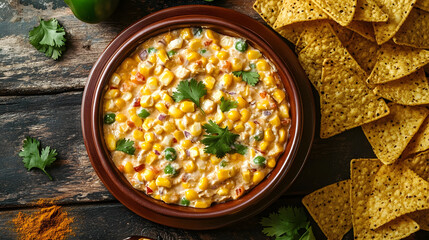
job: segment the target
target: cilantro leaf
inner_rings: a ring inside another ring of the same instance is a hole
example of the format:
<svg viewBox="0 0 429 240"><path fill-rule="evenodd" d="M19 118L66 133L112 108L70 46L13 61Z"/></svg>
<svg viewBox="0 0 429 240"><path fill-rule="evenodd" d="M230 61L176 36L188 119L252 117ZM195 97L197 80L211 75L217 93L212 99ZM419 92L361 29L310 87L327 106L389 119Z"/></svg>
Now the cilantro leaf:
<svg viewBox="0 0 429 240"><path fill-rule="evenodd" d="M219 158L223 157L228 153L234 153L236 152L244 155L247 149L244 145L242 145L235 143L236 139L240 136L237 134L235 134L229 131L227 127L223 128L219 127L216 123L209 119L209 123L203 125L203 127L209 135L205 135L201 142L206 145L204 152L214 154Z"/></svg>
<svg viewBox="0 0 429 240"><path fill-rule="evenodd" d="M207 91L205 85L201 82L199 82L193 78L189 79L191 80L183 80L179 83L175 92L173 92L173 99L177 102L179 102L186 99L190 100L193 102L201 109L200 104L200 98L207 94Z"/></svg>
<svg viewBox="0 0 429 240"><path fill-rule="evenodd" d="M39 51L43 53L47 56L52 58L56 60L60 57L65 50L66 49L65 45L66 41L65 36L66 33L64 29L58 22L55 18L53 18L45 22L42 18L40 21L39 26L33 28L29 33L29 39L31 44Z"/></svg>
<svg viewBox="0 0 429 240"><path fill-rule="evenodd" d="M234 71L233 73L236 77L240 77L241 76L243 81L244 81L249 84L249 85L254 86L259 82L259 79L260 75L256 72L250 71Z"/></svg>
<svg viewBox="0 0 429 240"><path fill-rule="evenodd" d="M236 108L238 103L237 101L228 100L223 97L221 99L220 108L222 112L226 112L233 108Z"/></svg>
<svg viewBox="0 0 429 240"><path fill-rule="evenodd" d="M271 237L275 236L277 240L281 239L296 240L300 239L305 240L315 240L312 230L311 226L308 220L305 212L303 208L297 208L288 206L290 207L283 207L279 209L278 213L272 213L266 218L262 218L261 222L260 222L263 227L263 233ZM307 230L304 234L301 234L301 229Z"/></svg>
<svg viewBox="0 0 429 240"><path fill-rule="evenodd" d="M117 151L121 151L130 155L133 155L136 149L134 147L134 141L129 140L124 138L117 141L116 145L116 149Z"/></svg>
<svg viewBox="0 0 429 240"><path fill-rule="evenodd" d="M48 176L51 181L52 177L46 172L45 168L53 163L56 159L57 153L55 149L52 149L48 146L42 149L40 154L40 141L31 137L27 137L23 142L23 146L19 154L19 156L23 158L24 166L28 169L26 170L30 170L33 168L39 168Z"/></svg>

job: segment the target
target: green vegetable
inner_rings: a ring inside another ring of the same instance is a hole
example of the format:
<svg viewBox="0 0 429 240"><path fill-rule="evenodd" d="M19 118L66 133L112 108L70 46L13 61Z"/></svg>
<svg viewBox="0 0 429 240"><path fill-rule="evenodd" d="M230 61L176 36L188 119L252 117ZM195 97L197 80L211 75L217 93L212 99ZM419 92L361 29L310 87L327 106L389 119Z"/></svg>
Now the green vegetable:
<svg viewBox="0 0 429 240"><path fill-rule="evenodd" d="M168 148L166 148L165 151L165 159L168 161L173 161L177 158L177 154L174 148L170 147Z"/></svg>
<svg viewBox="0 0 429 240"><path fill-rule="evenodd" d="M170 164L168 165L164 168L164 173L167 174L171 175L175 175L177 174L177 170L172 166Z"/></svg>
<svg viewBox="0 0 429 240"><path fill-rule="evenodd" d="M256 67L257 66L253 63L250 63L249 66L253 71Z"/></svg>
<svg viewBox="0 0 429 240"><path fill-rule="evenodd" d="M115 10L118 4L119 0L102 0L104 1L98 0L63 0L70 8L75 16L82 21L89 23L97 23L107 19L109 17L110 17Z"/></svg>
<svg viewBox="0 0 429 240"><path fill-rule="evenodd" d="M39 168L48 176L51 181L52 177L46 172L45 168L53 163L56 159L57 153L55 149L52 149L48 146L44 148L40 151L40 141L31 137L27 137L23 142L23 146L19 154L20 157L22 157L25 166L29 171L33 168Z"/></svg>
<svg viewBox="0 0 429 240"><path fill-rule="evenodd" d="M244 81L249 84L249 85L254 86L259 82L259 79L260 75L256 72L250 71L234 71L233 73L236 77L240 77L241 76L243 81Z"/></svg>
<svg viewBox="0 0 429 240"><path fill-rule="evenodd" d="M40 20L40 24L29 32L29 39L31 44L39 51L43 53L48 57L50 57L55 60L59 58L66 49L65 43L66 43L65 35L66 33L64 29L58 22L55 18L45 21L42 19Z"/></svg>
<svg viewBox="0 0 429 240"><path fill-rule="evenodd" d="M193 78L189 80L183 80L179 83L175 92L173 92L173 99L177 102L179 102L186 99L190 100L195 103L197 107L201 109L200 104L200 98L207 94L207 91L204 84L201 82L199 82Z"/></svg>
<svg viewBox="0 0 429 240"><path fill-rule="evenodd" d="M109 114L105 114L104 117L104 123L107 124L111 124L115 122L115 117L117 116L113 113L107 113Z"/></svg>
<svg viewBox="0 0 429 240"><path fill-rule="evenodd" d="M171 50L167 52L168 57L172 57L173 55L177 54L177 52L173 50Z"/></svg>
<svg viewBox="0 0 429 240"><path fill-rule="evenodd" d="M297 208L288 206L290 207L283 207L279 209L278 213L272 213L266 218L262 218L261 222L260 222L263 227L263 233L270 237L276 237L276 240L296 240L315 240L310 223L307 218L307 217L303 208Z"/></svg>
<svg viewBox="0 0 429 240"><path fill-rule="evenodd" d="M228 165L228 161L224 160L223 159L220 163L221 168L222 167L226 167Z"/></svg>
<svg viewBox="0 0 429 240"><path fill-rule="evenodd" d="M215 154L219 158L223 157L228 153L238 153L244 155L248 149L243 145L235 143L236 139L240 136L237 134L235 134L229 131L227 127L223 128L219 127L216 123L209 119L209 123L203 125L203 127L209 135L204 135L201 141L206 146L204 150L206 153Z"/></svg>
<svg viewBox="0 0 429 240"><path fill-rule="evenodd" d="M222 112L226 112L233 108L236 108L238 103L237 101L227 100L223 97L221 99L220 108Z"/></svg>
<svg viewBox="0 0 429 240"><path fill-rule="evenodd" d="M203 54L207 52L207 50L206 49L202 49L201 51L200 49L200 54Z"/></svg>
<svg viewBox="0 0 429 240"><path fill-rule="evenodd" d="M258 131L256 135L255 134L254 139L257 141L261 141L263 138L263 134L265 134L261 131Z"/></svg>
<svg viewBox="0 0 429 240"><path fill-rule="evenodd" d="M183 197L183 199L182 197L179 204L183 206L189 206L190 202L190 201Z"/></svg>
<svg viewBox="0 0 429 240"><path fill-rule="evenodd" d="M154 53L158 52L156 51L158 50L153 47L149 47L147 50L147 51L149 54Z"/></svg>
<svg viewBox="0 0 429 240"><path fill-rule="evenodd" d="M240 40L237 41L235 45L236 50L240 52L245 52L247 50L248 46L248 45L245 40L240 39Z"/></svg>
<svg viewBox="0 0 429 240"><path fill-rule="evenodd" d="M121 151L130 155L133 155L136 149L134 147L134 141L133 141L126 139L121 139L117 141L116 146L116 151Z"/></svg>
<svg viewBox="0 0 429 240"><path fill-rule="evenodd" d="M253 159L254 164L262 166L265 165L266 161L266 160L265 158L261 156L258 156Z"/></svg>
<svg viewBox="0 0 429 240"><path fill-rule="evenodd" d="M150 114L146 109L141 109L138 113L137 115L141 118L143 119L148 117Z"/></svg>
<svg viewBox="0 0 429 240"><path fill-rule="evenodd" d="M193 35L196 36L200 36L202 32L202 28L200 27L196 28L193 28Z"/></svg>

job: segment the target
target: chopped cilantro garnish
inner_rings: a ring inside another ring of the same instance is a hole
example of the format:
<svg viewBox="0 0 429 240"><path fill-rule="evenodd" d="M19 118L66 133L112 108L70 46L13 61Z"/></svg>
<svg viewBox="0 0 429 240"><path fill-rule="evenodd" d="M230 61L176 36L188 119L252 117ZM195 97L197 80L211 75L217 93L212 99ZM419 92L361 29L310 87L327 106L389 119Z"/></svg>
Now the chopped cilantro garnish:
<svg viewBox="0 0 429 240"><path fill-rule="evenodd" d="M147 50L147 51L149 54L154 53L158 52L157 51L157 49L153 47L149 47Z"/></svg>
<svg viewBox="0 0 429 240"><path fill-rule="evenodd" d="M134 147L134 141L133 141L126 139L121 139L117 141L116 145L116 149L117 151L121 151L130 155L133 155L136 149Z"/></svg>
<svg viewBox="0 0 429 240"><path fill-rule="evenodd" d="M201 49L200 52L200 54L203 54L207 52L207 50L205 49Z"/></svg>
<svg viewBox="0 0 429 240"><path fill-rule="evenodd" d="M55 149L52 149L48 146L44 148L40 151L40 141L30 137L28 137L24 140L22 149L19 154L20 157L22 157L25 167L29 170L35 167L40 169L48 176L51 181L52 177L46 172L45 168L53 163L56 159L57 153Z"/></svg>
<svg viewBox="0 0 429 240"><path fill-rule="evenodd" d="M197 107L201 108L200 105L200 98L207 94L207 91L204 84L201 82L199 82L193 78L189 80L182 80L178 85L176 91L173 92L173 99L177 102L179 102L186 99L190 100L195 103Z"/></svg>
<svg viewBox="0 0 429 240"><path fill-rule="evenodd" d="M43 53L48 57L50 57L56 61L62 54L66 48L65 44L66 40L65 35L66 33L64 29L58 22L55 18L53 18L45 22L43 19L40 19L40 23L39 26L33 28L29 33L29 39L31 44L39 51Z"/></svg>
<svg viewBox="0 0 429 240"><path fill-rule="evenodd" d="M202 28L200 27L196 27L198 28L193 28L193 32L194 36L200 36L202 32Z"/></svg>
<svg viewBox="0 0 429 240"><path fill-rule="evenodd" d="M239 77L241 76L243 81L247 82L249 85L254 86L259 82L259 78L260 76L257 72L249 71L236 71L232 73L237 77Z"/></svg>
<svg viewBox="0 0 429 240"><path fill-rule="evenodd" d="M172 57L173 55L177 54L177 52L173 50L171 50L167 52L168 57Z"/></svg>
<svg viewBox="0 0 429 240"><path fill-rule="evenodd" d="M236 108L238 103L237 101L228 100L223 97L221 99L220 108L222 112L226 112L233 108Z"/></svg>

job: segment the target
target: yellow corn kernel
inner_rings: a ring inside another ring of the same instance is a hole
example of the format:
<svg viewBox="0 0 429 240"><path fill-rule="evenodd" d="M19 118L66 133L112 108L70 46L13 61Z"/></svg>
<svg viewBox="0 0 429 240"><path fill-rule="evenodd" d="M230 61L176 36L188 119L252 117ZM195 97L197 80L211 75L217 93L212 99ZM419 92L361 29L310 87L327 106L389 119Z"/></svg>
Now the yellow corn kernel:
<svg viewBox="0 0 429 240"><path fill-rule="evenodd" d="M276 164L276 160L273 158L269 159L267 162L267 166L270 168L274 168Z"/></svg>
<svg viewBox="0 0 429 240"><path fill-rule="evenodd" d="M114 104L113 100L107 100L109 101L105 101L104 106L104 111L116 111L117 109L116 105Z"/></svg>
<svg viewBox="0 0 429 240"><path fill-rule="evenodd" d="M237 96L237 101L238 105L237 103L238 108L242 108L246 107L248 103L247 102L247 101L243 99L243 98L239 96L238 98Z"/></svg>
<svg viewBox="0 0 429 240"><path fill-rule="evenodd" d="M285 95L284 91L280 90L281 89L276 89L273 94L273 98L279 103L280 103L285 99Z"/></svg>
<svg viewBox="0 0 429 240"><path fill-rule="evenodd" d="M200 60L202 64L202 66L206 67L204 66L206 66L208 62L207 58L203 57L201 57Z"/></svg>
<svg viewBox="0 0 429 240"><path fill-rule="evenodd" d="M143 95L145 96L141 96L140 101L140 105L143 107L152 107L154 105L154 101L151 95Z"/></svg>
<svg viewBox="0 0 429 240"><path fill-rule="evenodd" d="M263 180L264 176L264 175L261 171L257 171L253 174L253 180L252 178L253 183L256 183L254 184L258 183Z"/></svg>
<svg viewBox="0 0 429 240"><path fill-rule="evenodd" d="M143 144L142 142L140 146L141 148L142 149L146 151L149 151L152 147L152 143L147 142L143 142Z"/></svg>
<svg viewBox="0 0 429 240"><path fill-rule="evenodd" d="M284 118L290 118L289 111L289 110L288 106L284 103L280 105L279 108L279 112L281 117Z"/></svg>
<svg viewBox="0 0 429 240"><path fill-rule="evenodd" d="M190 40L193 36L193 35L190 28L187 28L183 29L180 33L180 37L185 40Z"/></svg>
<svg viewBox="0 0 429 240"><path fill-rule="evenodd" d="M182 184L182 188L186 189L191 188L191 184L187 182L182 182L181 186Z"/></svg>
<svg viewBox="0 0 429 240"><path fill-rule="evenodd" d="M182 111L178 108L174 106L170 106L170 108L168 110L169 115L173 116L172 117L177 119L178 118L182 118L184 114L183 111Z"/></svg>
<svg viewBox="0 0 429 240"><path fill-rule="evenodd" d="M200 123L194 123L190 128L190 133L194 136L200 136L202 132L202 128Z"/></svg>
<svg viewBox="0 0 429 240"><path fill-rule="evenodd" d="M217 57L221 60L227 60L229 57L229 53L226 51L222 51L224 50L220 51L217 53Z"/></svg>
<svg viewBox="0 0 429 240"><path fill-rule="evenodd" d="M236 77L238 76L233 75L233 81L236 83L241 83L242 81L241 77Z"/></svg>
<svg viewBox="0 0 429 240"><path fill-rule="evenodd" d="M249 155L252 160L256 155L256 151L252 148L250 148Z"/></svg>
<svg viewBox="0 0 429 240"><path fill-rule="evenodd" d="M125 105L126 104L124 99L120 98L119 98L115 100L115 105L120 109L124 107Z"/></svg>
<svg viewBox="0 0 429 240"><path fill-rule="evenodd" d="M199 181L198 186L199 189L204 191L205 190L207 189L209 185L209 181L208 180L206 177L202 177Z"/></svg>
<svg viewBox="0 0 429 240"><path fill-rule="evenodd" d="M136 115L136 108L133 107L133 108L128 109L128 114L131 115Z"/></svg>
<svg viewBox="0 0 429 240"><path fill-rule="evenodd" d="M242 175L243 181L247 183L250 182L250 171L248 170L246 170L242 172Z"/></svg>
<svg viewBox="0 0 429 240"><path fill-rule="evenodd" d="M195 203L194 207L197 208L207 208L211 206L211 201L209 200L197 200Z"/></svg>
<svg viewBox="0 0 429 240"><path fill-rule="evenodd" d="M264 99L262 100L261 100L256 103L256 107L261 110L268 110L270 106L270 104L268 100Z"/></svg>
<svg viewBox="0 0 429 240"><path fill-rule="evenodd" d="M201 40L202 39L195 38L191 40L190 39L189 45L190 49L197 51L198 50L202 48L203 46Z"/></svg>
<svg viewBox="0 0 429 240"><path fill-rule="evenodd" d="M245 97L249 96L250 90L249 86L247 85L246 84L244 91L241 92L241 94L244 98Z"/></svg>
<svg viewBox="0 0 429 240"><path fill-rule="evenodd" d="M239 114L238 110L232 109L234 110L230 110L227 115L228 119L233 120L231 121L236 121L240 119L241 117L240 112Z"/></svg>
<svg viewBox="0 0 429 240"><path fill-rule="evenodd" d="M150 90L154 90L158 88L158 79L155 77L149 77L147 80L146 87L147 85Z"/></svg>
<svg viewBox="0 0 429 240"><path fill-rule="evenodd" d="M229 178L230 176L230 171L226 169L220 169L219 171L218 169L217 176L219 181L223 181Z"/></svg>
<svg viewBox="0 0 429 240"><path fill-rule="evenodd" d="M243 69L243 65L240 59L236 58L234 58L234 60L233 58L231 62L232 66L232 71L241 71Z"/></svg>
<svg viewBox="0 0 429 240"><path fill-rule="evenodd" d="M138 69L132 69L131 74L132 76L136 75L138 71L136 70Z"/></svg>
<svg viewBox="0 0 429 240"><path fill-rule="evenodd" d="M125 70L129 70L133 68L137 63L134 59L130 58L126 58L122 63L120 66L121 69Z"/></svg>
<svg viewBox="0 0 429 240"><path fill-rule="evenodd" d="M199 149L197 147L193 147L189 149L190 157L195 159L196 158L200 155Z"/></svg>
<svg viewBox="0 0 429 240"><path fill-rule="evenodd" d="M227 119L222 125L221 123L222 127L226 127L229 128L227 129L231 131L234 127L234 122L231 120Z"/></svg>
<svg viewBox="0 0 429 240"><path fill-rule="evenodd" d="M174 102L174 100L166 93L165 92L162 96L162 100L168 103L173 104Z"/></svg>
<svg viewBox="0 0 429 240"><path fill-rule="evenodd" d="M106 138L105 139L107 147L110 151L114 151L116 148L116 140L114 135L112 134L108 134Z"/></svg>
<svg viewBox="0 0 429 240"><path fill-rule="evenodd" d="M224 74L222 77L222 83L225 88L227 88L231 85L232 81L232 75L230 74Z"/></svg>
<svg viewBox="0 0 429 240"><path fill-rule="evenodd" d="M161 200L161 196L157 194L158 195L154 195L153 198L157 200Z"/></svg>
<svg viewBox="0 0 429 240"><path fill-rule="evenodd" d="M204 78L203 81L204 84L208 90L214 89L213 88L216 81L216 79L215 78L211 76L208 76Z"/></svg>
<svg viewBox="0 0 429 240"><path fill-rule="evenodd" d="M180 131L176 130L173 134L174 138L176 138L177 141L179 141L184 138L184 135L182 131Z"/></svg>
<svg viewBox="0 0 429 240"><path fill-rule="evenodd" d="M175 129L176 131L176 127L173 121L168 121L166 122L165 122L163 127L164 127L165 132L170 133L174 131Z"/></svg>
<svg viewBox="0 0 429 240"><path fill-rule="evenodd" d="M134 171L133 165L132 163L128 161L125 165L124 168L125 173L133 173Z"/></svg>
<svg viewBox="0 0 429 240"><path fill-rule="evenodd" d="M219 111L215 114L215 122L218 124L222 123L225 119L225 114L224 116L223 112Z"/></svg>
<svg viewBox="0 0 429 240"><path fill-rule="evenodd" d="M239 124L238 122L238 124L234 126L234 130L237 132L239 132L239 133L244 131L245 129L244 125L242 125L244 124L240 122Z"/></svg>
<svg viewBox="0 0 429 240"><path fill-rule="evenodd" d="M184 171L187 173L191 173L195 171L196 167L195 163L192 161L188 161L184 166Z"/></svg>
<svg viewBox="0 0 429 240"><path fill-rule="evenodd" d="M285 141L286 139L286 130L283 128L282 127L279 131L279 142L281 143Z"/></svg>
<svg viewBox="0 0 429 240"><path fill-rule="evenodd" d="M226 187L221 187L217 192L217 194L221 196L225 196L229 194L229 189L225 188Z"/></svg>
<svg viewBox="0 0 429 240"><path fill-rule="evenodd" d="M137 129L133 131L133 138L137 140L143 141L144 139L144 133L141 131Z"/></svg>
<svg viewBox="0 0 429 240"><path fill-rule="evenodd" d="M226 97L225 93L219 90L215 91L212 95L212 98L214 102L218 103L220 102L222 97L226 98L224 97Z"/></svg>
<svg viewBox="0 0 429 240"><path fill-rule="evenodd" d="M195 111L195 104L193 102L189 101L185 101L181 102L180 106L180 110L186 113L193 112Z"/></svg>
<svg viewBox="0 0 429 240"><path fill-rule="evenodd" d="M202 151L200 153L200 158L203 160L207 160L209 156L210 155Z"/></svg>
<svg viewBox="0 0 429 240"><path fill-rule="evenodd" d="M118 97L120 92L118 89L111 89L109 90L105 93L104 98L108 99L112 99Z"/></svg>
<svg viewBox="0 0 429 240"><path fill-rule="evenodd" d="M158 59L160 59L164 64L169 58L165 50L163 49L158 49L158 51L156 53L158 57Z"/></svg>
<svg viewBox="0 0 429 240"><path fill-rule="evenodd" d="M157 57L156 56L155 54L150 54L148 58L147 57L147 61L153 64L157 63L156 62Z"/></svg>
<svg viewBox="0 0 429 240"><path fill-rule="evenodd" d="M171 183L169 179L167 178L161 177L157 177L156 181L156 185L159 187L164 187L169 188L171 187Z"/></svg>
<svg viewBox="0 0 429 240"><path fill-rule="evenodd" d="M200 111L192 115L192 119L197 122L202 122L205 118L205 117Z"/></svg>
<svg viewBox="0 0 429 240"><path fill-rule="evenodd" d="M181 145L183 145L181 146L185 149L187 149L192 146L192 142L189 140L184 140Z"/></svg>
<svg viewBox="0 0 429 240"><path fill-rule="evenodd" d="M174 74L170 71L169 70L165 70L160 76L160 80L162 84L162 85L167 86L172 82L174 78Z"/></svg>
<svg viewBox="0 0 429 240"><path fill-rule="evenodd" d="M261 77L261 78L265 85L269 86L273 86L275 85L275 81L273 77L272 76L268 76L264 78Z"/></svg>
<svg viewBox="0 0 429 240"><path fill-rule="evenodd" d="M146 157L145 162L145 163L150 165L158 159L158 156L153 152L149 152Z"/></svg>
<svg viewBox="0 0 429 240"><path fill-rule="evenodd" d="M196 199L198 198L198 194L195 190L191 189L187 190L185 192L185 197L186 199L191 201Z"/></svg>
<svg viewBox="0 0 429 240"><path fill-rule="evenodd" d="M124 114L120 113L116 115L115 120L118 122L124 122L128 119L127 118Z"/></svg>
<svg viewBox="0 0 429 240"><path fill-rule="evenodd" d="M148 132L144 134L144 139L146 142L153 143L155 140L155 135L153 133L149 132Z"/></svg>
<svg viewBox="0 0 429 240"><path fill-rule="evenodd" d="M186 54L186 59L190 62L192 62L198 60L200 58L200 54L198 54L198 53L194 51L191 51Z"/></svg>
<svg viewBox="0 0 429 240"><path fill-rule="evenodd" d="M180 130L184 131L186 128L186 127L183 122L183 121L180 120L176 122L176 124L179 130Z"/></svg>
<svg viewBox="0 0 429 240"><path fill-rule="evenodd" d="M158 94L157 94L153 96L154 102L159 102L161 100L161 96Z"/></svg>
<svg viewBox="0 0 429 240"><path fill-rule="evenodd" d="M259 149L262 151L266 151L270 143L266 141L262 141L259 146Z"/></svg>
<svg viewBox="0 0 429 240"><path fill-rule="evenodd" d="M252 50L248 50L247 53L247 57L250 61L251 60L257 59L261 57L261 53L257 50L251 49Z"/></svg>
<svg viewBox="0 0 429 240"><path fill-rule="evenodd" d="M121 81L121 77L118 75L120 74L114 73L110 79L110 84L113 86L117 86L119 85Z"/></svg>
<svg viewBox="0 0 429 240"><path fill-rule="evenodd" d="M250 133L251 135L255 134L256 126L257 125L253 122L250 121L246 122L246 124L250 129Z"/></svg>
<svg viewBox="0 0 429 240"><path fill-rule="evenodd" d="M147 186L153 190L156 190L157 189L156 182L155 180L151 180L147 185ZM155 172L153 178L154 179L155 177Z"/></svg>
<svg viewBox="0 0 429 240"><path fill-rule="evenodd" d="M243 109L240 111L241 119L239 119L243 122L247 122L250 118L250 111L247 109Z"/></svg>
<svg viewBox="0 0 429 240"><path fill-rule="evenodd" d="M131 121L137 126L135 127L141 127L142 125L142 119L136 115L132 115L131 117Z"/></svg>
<svg viewBox="0 0 429 240"><path fill-rule="evenodd" d="M207 29L205 33L206 37L213 40L217 40L219 36L218 35L218 34L209 29Z"/></svg>
<svg viewBox="0 0 429 240"><path fill-rule="evenodd" d="M165 202L166 203L174 203L178 201L178 198L176 194L167 193L165 194L161 197L161 200Z"/></svg>
<svg viewBox="0 0 429 240"><path fill-rule="evenodd" d="M150 89L145 85L146 86L143 86L140 90L140 94L143 96L147 95L151 95L152 93Z"/></svg>
<svg viewBox="0 0 429 240"><path fill-rule="evenodd" d="M269 69L269 65L266 60L262 59L261 59L257 61L256 64L256 69L259 71L268 71Z"/></svg>
<svg viewBox="0 0 429 240"><path fill-rule="evenodd" d="M155 177L155 173L151 170L146 168L146 170L145 168L142 174L143 178L147 181L152 181Z"/></svg>
<svg viewBox="0 0 429 240"><path fill-rule="evenodd" d="M280 126L281 122L279 117L278 116L277 114L276 116L275 116L269 120L269 123L273 126L277 127Z"/></svg>
<svg viewBox="0 0 429 240"><path fill-rule="evenodd" d="M161 127L163 126L161 126L157 124L157 125L154 126L154 130L155 134L160 135L164 132L163 128Z"/></svg>
<svg viewBox="0 0 429 240"><path fill-rule="evenodd" d="M124 92L122 96L122 98L124 101L128 101L132 99L131 98L133 97L133 94L129 92Z"/></svg>
<svg viewBox="0 0 429 240"><path fill-rule="evenodd" d="M168 113L168 110L164 103L160 102L158 102L155 104L155 108L160 112L166 114Z"/></svg>
<svg viewBox="0 0 429 240"><path fill-rule="evenodd" d="M209 59L209 62L215 65L218 64L219 60L219 59L213 56L212 55Z"/></svg>
<svg viewBox="0 0 429 240"><path fill-rule="evenodd" d="M157 65L154 70L154 74L157 76L159 76L164 70L164 66L160 65Z"/></svg>
<svg viewBox="0 0 429 240"><path fill-rule="evenodd" d="M210 46L211 49L215 51L219 51L221 49L219 45L214 41Z"/></svg>
<svg viewBox="0 0 429 240"><path fill-rule="evenodd" d="M138 173L137 175L137 179L141 182L144 180L141 173Z"/></svg>
<svg viewBox="0 0 429 240"><path fill-rule="evenodd" d="M163 149L162 145L158 143L157 143L153 145L153 150L157 150L157 151L161 152Z"/></svg>
<svg viewBox="0 0 429 240"><path fill-rule="evenodd" d="M173 38L172 34L170 32L166 34L165 33L164 40L168 43L166 44L170 43Z"/></svg>
<svg viewBox="0 0 429 240"><path fill-rule="evenodd" d="M217 165L221 160L221 159L217 157L212 155L211 157L210 155L210 161L213 165Z"/></svg>

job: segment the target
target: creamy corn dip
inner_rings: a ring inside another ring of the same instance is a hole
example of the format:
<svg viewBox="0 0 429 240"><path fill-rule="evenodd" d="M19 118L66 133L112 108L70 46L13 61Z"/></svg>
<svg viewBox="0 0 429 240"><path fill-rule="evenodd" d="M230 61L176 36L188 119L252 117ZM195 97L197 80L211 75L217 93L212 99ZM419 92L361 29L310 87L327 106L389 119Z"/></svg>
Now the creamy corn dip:
<svg viewBox="0 0 429 240"><path fill-rule="evenodd" d="M289 137L290 119L288 98L274 65L255 48L243 39L220 34L209 29L199 28L184 28L159 35L148 40L139 46L116 70L105 89L103 104L104 138L114 163L133 187L144 192L150 196L168 203L199 208L208 208L213 203L217 203L238 198L265 178L276 165L277 159L282 152Z"/></svg>

